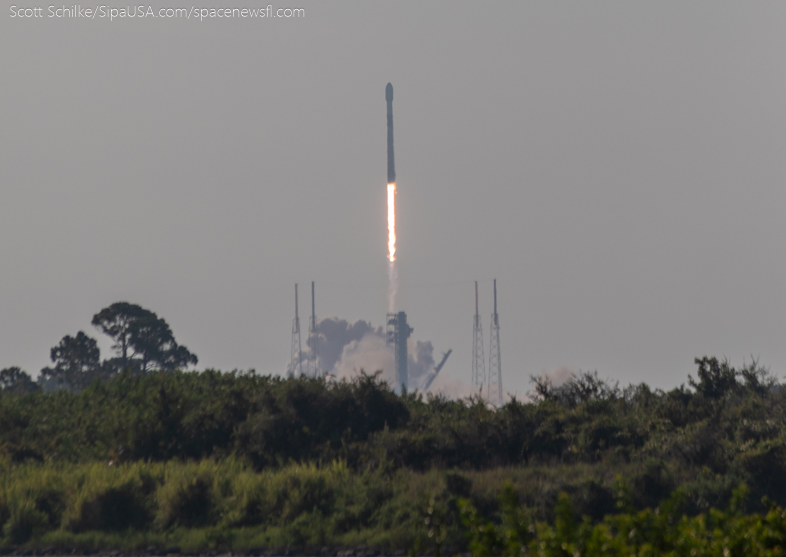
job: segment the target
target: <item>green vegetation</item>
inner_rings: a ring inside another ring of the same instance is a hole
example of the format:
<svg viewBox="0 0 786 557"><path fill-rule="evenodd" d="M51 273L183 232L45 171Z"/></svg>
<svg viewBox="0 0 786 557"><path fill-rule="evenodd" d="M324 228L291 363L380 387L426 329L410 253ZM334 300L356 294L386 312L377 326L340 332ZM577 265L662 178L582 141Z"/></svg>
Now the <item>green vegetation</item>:
<svg viewBox="0 0 786 557"><path fill-rule="evenodd" d="M36 385L26 372L17 367L10 367L0 370L0 389L5 391L24 392L64 390L78 392L97 381L110 379L123 370L140 374L157 371L172 372L198 363L198 358L184 346L177 343L167 322L153 312L138 305L125 302L116 302L94 315L91 324L112 339L115 356L102 361L97 341L80 330L75 336L65 335L58 344L49 351L53 366L42 368Z"/></svg>
<svg viewBox="0 0 786 557"><path fill-rule="evenodd" d="M412 542L422 522L419 515L412 515L413 498L420 500L418 489L430 489L437 476L416 476L407 472L385 477L373 474L355 474L339 461L323 468L312 464L287 466L282 469L257 472L232 457L218 462L206 459L198 462L139 463L111 466L101 463L72 465L56 468L38 464L6 467L2 487L3 532L8 543L16 545L35 540L41 545L89 549L115 547L141 551L152 545L161 548L178 547L185 552L208 548L229 549L341 546L363 544L389 548Z"/></svg>
<svg viewBox="0 0 786 557"><path fill-rule="evenodd" d="M497 555L508 557L531 555L547 557L565 557L579 555L587 557L679 555L692 556L782 556L786 550L786 510L772 503L765 514L743 515L740 508L747 492L743 484L735 493L726 512L714 509L691 518L680 513L684 494L679 490L670 498L654 509L609 515L595 525L586 517L580 522L576 520L567 495L560 496L553 525L534 521L524 508L518 505L515 492L508 486L502 496L503 506L501 525L481 519L473 504L465 500L459 502L463 522L470 532L470 547L474 557Z"/></svg>
<svg viewBox="0 0 786 557"><path fill-rule="evenodd" d="M278 549L311 550L365 547L369 550L451 554L469 548L477 555L517 554L525 546L531 554L692 554L761 554L784 546L786 490L786 395L756 363L737 369L713 358L701 358L695 379L667 393L639 385L622 389L587 372L558 387L536 378L533 401L513 401L496 410L478 400L456 401L410 393L399 396L376 376L362 374L352 382L323 379L285 379L240 372L123 372L73 391L44 392L4 386L0 394L0 524L4 546L139 550L178 547L181 551Z"/></svg>

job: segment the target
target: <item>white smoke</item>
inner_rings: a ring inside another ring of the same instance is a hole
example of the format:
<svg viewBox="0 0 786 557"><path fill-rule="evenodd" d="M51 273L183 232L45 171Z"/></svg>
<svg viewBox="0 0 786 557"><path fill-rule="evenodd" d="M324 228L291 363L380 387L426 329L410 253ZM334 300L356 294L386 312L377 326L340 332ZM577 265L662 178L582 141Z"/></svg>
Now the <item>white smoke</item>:
<svg viewBox="0 0 786 557"><path fill-rule="evenodd" d="M328 373L339 378L349 378L363 370L369 374L381 370L383 379L391 385L395 385L395 358L393 346L387 342L386 334L382 327L374 327L371 323L361 320L351 323L343 319L334 317L320 320L317 326L318 336L318 355L319 369L321 373ZM410 339L408 343L408 366L410 389L419 388L434 368L433 347L431 341L419 341ZM306 353L311 349L311 345L307 343Z"/></svg>
<svg viewBox="0 0 786 557"><path fill-rule="evenodd" d="M373 336L384 336L381 327L375 329L370 323L360 320L352 324L343 319L335 318L321 319L317 324L317 366L319 374L328 373L338 377L339 363L342 359L345 346L359 343L364 336L369 333ZM313 363L308 360L314 349L313 340L309 335L301 352L303 374ZM368 367L362 367L365 371L370 373L383 368L372 365ZM287 374L292 375L292 364L290 363Z"/></svg>
<svg viewBox="0 0 786 557"><path fill-rule="evenodd" d="M384 337L374 333L367 333L359 340L353 340L343 347L341 356L334 366L333 374L340 378L350 378L358 374L361 369L368 373L373 373L382 369L382 379L393 385L395 381L395 359L393 350Z"/></svg>
<svg viewBox="0 0 786 557"><path fill-rule="evenodd" d="M567 367L562 366L550 371L542 371L540 375L541 378L548 380L553 387L559 387L567 382L576 376L576 373Z"/></svg>
<svg viewBox="0 0 786 557"><path fill-rule="evenodd" d="M475 388L468 382L463 381L446 376L441 373L436 377L429 390L433 395L443 396L449 399L467 399L471 397L476 397L481 394L479 390Z"/></svg>
<svg viewBox="0 0 786 557"><path fill-rule="evenodd" d="M422 385L427 375L433 370L435 363L433 356L433 346L430 341L414 341L410 340L408 343L408 372L411 385L413 388Z"/></svg>
<svg viewBox="0 0 786 557"><path fill-rule="evenodd" d="M374 328L369 322L361 320L351 324L346 320L335 317L320 320L317 325L319 340L317 349L319 361L319 368L321 372L335 375L337 370L337 364L341 361L345 347L354 342L358 343L367 335L377 336L384 339L384 332L381 327ZM370 370L366 369L367 372L373 372L377 369Z"/></svg>
<svg viewBox="0 0 786 557"><path fill-rule="evenodd" d="M397 271L395 265L395 261L390 261L388 265L389 276L388 291L388 312L391 313L395 312L395 300L398 288L398 282Z"/></svg>
<svg viewBox="0 0 786 557"><path fill-rule="evenodd" d="M485 400L487 396L485 384L482 391L466 382L439 374L428 391L434 394L444 396L450 399L467 399L479 396ZM538 375L542 379L546 379L552 387L560 387L576 376L576 372L567 367L562 366L549 371L543 371ZM504 394L504 403L508 402L514 398L520 402L533 402L537 400L533 393L529 392L522 395L508 392Z"/></svg>

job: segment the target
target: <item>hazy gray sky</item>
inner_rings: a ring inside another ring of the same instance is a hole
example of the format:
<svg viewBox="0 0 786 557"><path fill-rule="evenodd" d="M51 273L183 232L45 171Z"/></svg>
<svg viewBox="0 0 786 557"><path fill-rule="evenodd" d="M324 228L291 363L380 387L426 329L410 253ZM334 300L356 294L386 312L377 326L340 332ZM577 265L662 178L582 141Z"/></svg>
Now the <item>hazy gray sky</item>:
<svg viewBox="0 0 786 557"><path fill-rule="evenodd" d="M272 7L305 7L305 19L182 19L82 20L10 18L11 4L48 7L46 0L3 1L0 44L0 367L18 364L33 374L48 363L49 350L64 334L100 335L89 324L92 315L113 301L126 300L154 310L171 324L177 339L200 357L200 367L253 368L265 373L281 373L289 357L293 283L317 282L317 314L383 323L387 302L385 194L386 158L385 84L393 82L398 195L399 308L407 311L416 339L433 341L436 352L455 350L442 374L469 382L474 280L479 280L487 350L492 278L498 278L503 375L506 391L524 393L530 375L564 366L664 388L684 383L697 355L727 356L735 365L754 355L781 377L786 373L786 261L784 254L786 191L786 5L782 2L349 2L299 1ZM197 7L254 7L262 4L243 0L208 0Z"/></svg>

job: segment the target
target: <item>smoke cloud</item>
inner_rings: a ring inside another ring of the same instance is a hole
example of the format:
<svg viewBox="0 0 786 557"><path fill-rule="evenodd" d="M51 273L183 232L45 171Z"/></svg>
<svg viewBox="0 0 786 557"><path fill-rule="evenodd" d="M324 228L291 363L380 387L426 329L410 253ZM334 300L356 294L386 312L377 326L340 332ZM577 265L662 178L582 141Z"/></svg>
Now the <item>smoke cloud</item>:
<svg viewBox="0 0 786 557"><path fill-rule="evenodd" d="M473 396L479 396L481 393L468 382L463 381L446 376L440 373L431 385L429 392L438 395L443 396L449 399L467 399Z"/></svg>
<svg viewBox="0 0 786 557"><path fill-rule="evenodd" d="M548 372L544 371L541 372L540 377L549 380L549 381L553 387L558 387L564 384L577 375L576 373L567 367L562 366Z"/></svg>
<svg viewBox="0 0 786 557"><path fill-rule="evenodd" d="M421 385L429 373L433 370L435 363L433 356L433 344L429 341L409 341L408 346L408 370L410 381L413 387Z"/></svg>
<svg viewBox="0 0 786 557"><path fill-rule="evenodd" d="M323 372L327 372L335 375L337 363L341 361L345 347L354 343L358 343L367 335L381 337L384 341L384 333L381 327L374 328L369 322L361 320L351 324L346 320L335 317L320 320L317 325L317 329L319 336L318 354L319 360L319 369ZM309 349L313 348L309 344Z"/></svg>
<svg viewBox="0 0 786 557"><path fill-rule="evenodd" d="M385 331L381 326L375 327L369 322L361 320L351 323L344 319L333 317L320 320L317 326L318 336L318 359L320 371L341 378L350 378L362 369L367 373L373 373L382 369L382 378L390 384L395 384L395 359L393 346L387 343ZM433 346L430 341L418 341L410 339L408 345L409 389L415 389L421 386L434 367ZM308 351L313 347L307 342L308 346L304 351L304 362Z"/></svg>
<svg viewBox="0 0 786 557"><path fill-rule="evenodd" d="M365 334L360 340L354 340L343 346L341 356L330 373L340 378L350 378L358 373L361 369L368 373L373 373L382 369L382 378L390 384L394 384L395 376L395 357L391 346L387 344L384 337L373 333Z"/></svg>
<svg viewBox="0 0 786 557"><path fill-rule="evenodd" d="M388 266L389 281L388 284L388 313L395 313L395 301L398 288L398 284L397 271L395 265L395 261L389 261Z"/></svg>

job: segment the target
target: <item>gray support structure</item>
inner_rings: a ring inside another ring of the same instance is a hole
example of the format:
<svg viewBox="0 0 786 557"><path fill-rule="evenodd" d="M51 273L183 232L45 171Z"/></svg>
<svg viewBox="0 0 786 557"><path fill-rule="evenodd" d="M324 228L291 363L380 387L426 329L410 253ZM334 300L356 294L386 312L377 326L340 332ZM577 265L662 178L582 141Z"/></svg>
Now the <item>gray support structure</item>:
<svg viewBox="0 0 786 557"><path fill-rule="evenodd" d="M483 388L485 381L485 371L483 337L481 321L478 309L478 284L475 280L475 311L473 327L473 336L472 371L471 382L473 389L478 391L482 397L483 392Z"/></svg>
<svg viewBox="0 0 786 557"><path fill-rule="evenodd" d="M295 316L293 320L291 343L291 357L289 371L289 375L297 377L302 374L302 362L301 339L299 318L298 305L298 285L295 283Z"/></svg>
<svg viewBox="0 0 786 557"><path fill-rule="evenodd" d="M443 357L439 364L434 368L431 374L424 383L422 390L424 393L428 391L429 388L441 370L445 363L448 358L452 352L452 349L449 349L445 354L444 352Z"/></svg>
<svg viewBox="0 0 786 557"><path fill-rule="evenodd" d="M503 406L503 393L501 369L501 357L499 333L499 322L497 310L497 300L496 279L494 279L494 311L491 317L490 353L488 373L488 400L498 406Z"/></svg>
<svg viewBox="0 0 786 557"><path fill-rule="evenodd" d="M307 374L312 377L315 377L319 375L318 362L318 342L319 338L317 328L317 321L315 313L315 290L314 281L311 282L311 292L312 312L309 324L309 336L308 341L309 353L307 365Z"/></svg>
<svg viewBox="0 0 786 557"><path fill-rule="evenodd" d="M395 364L396 374L396 383L401 392L407 390L408 380L408 356L407 341L414 329L408 325L405 312L401 311L400 312L387 314L387 338L388 342L394 345Z"/></svg>

